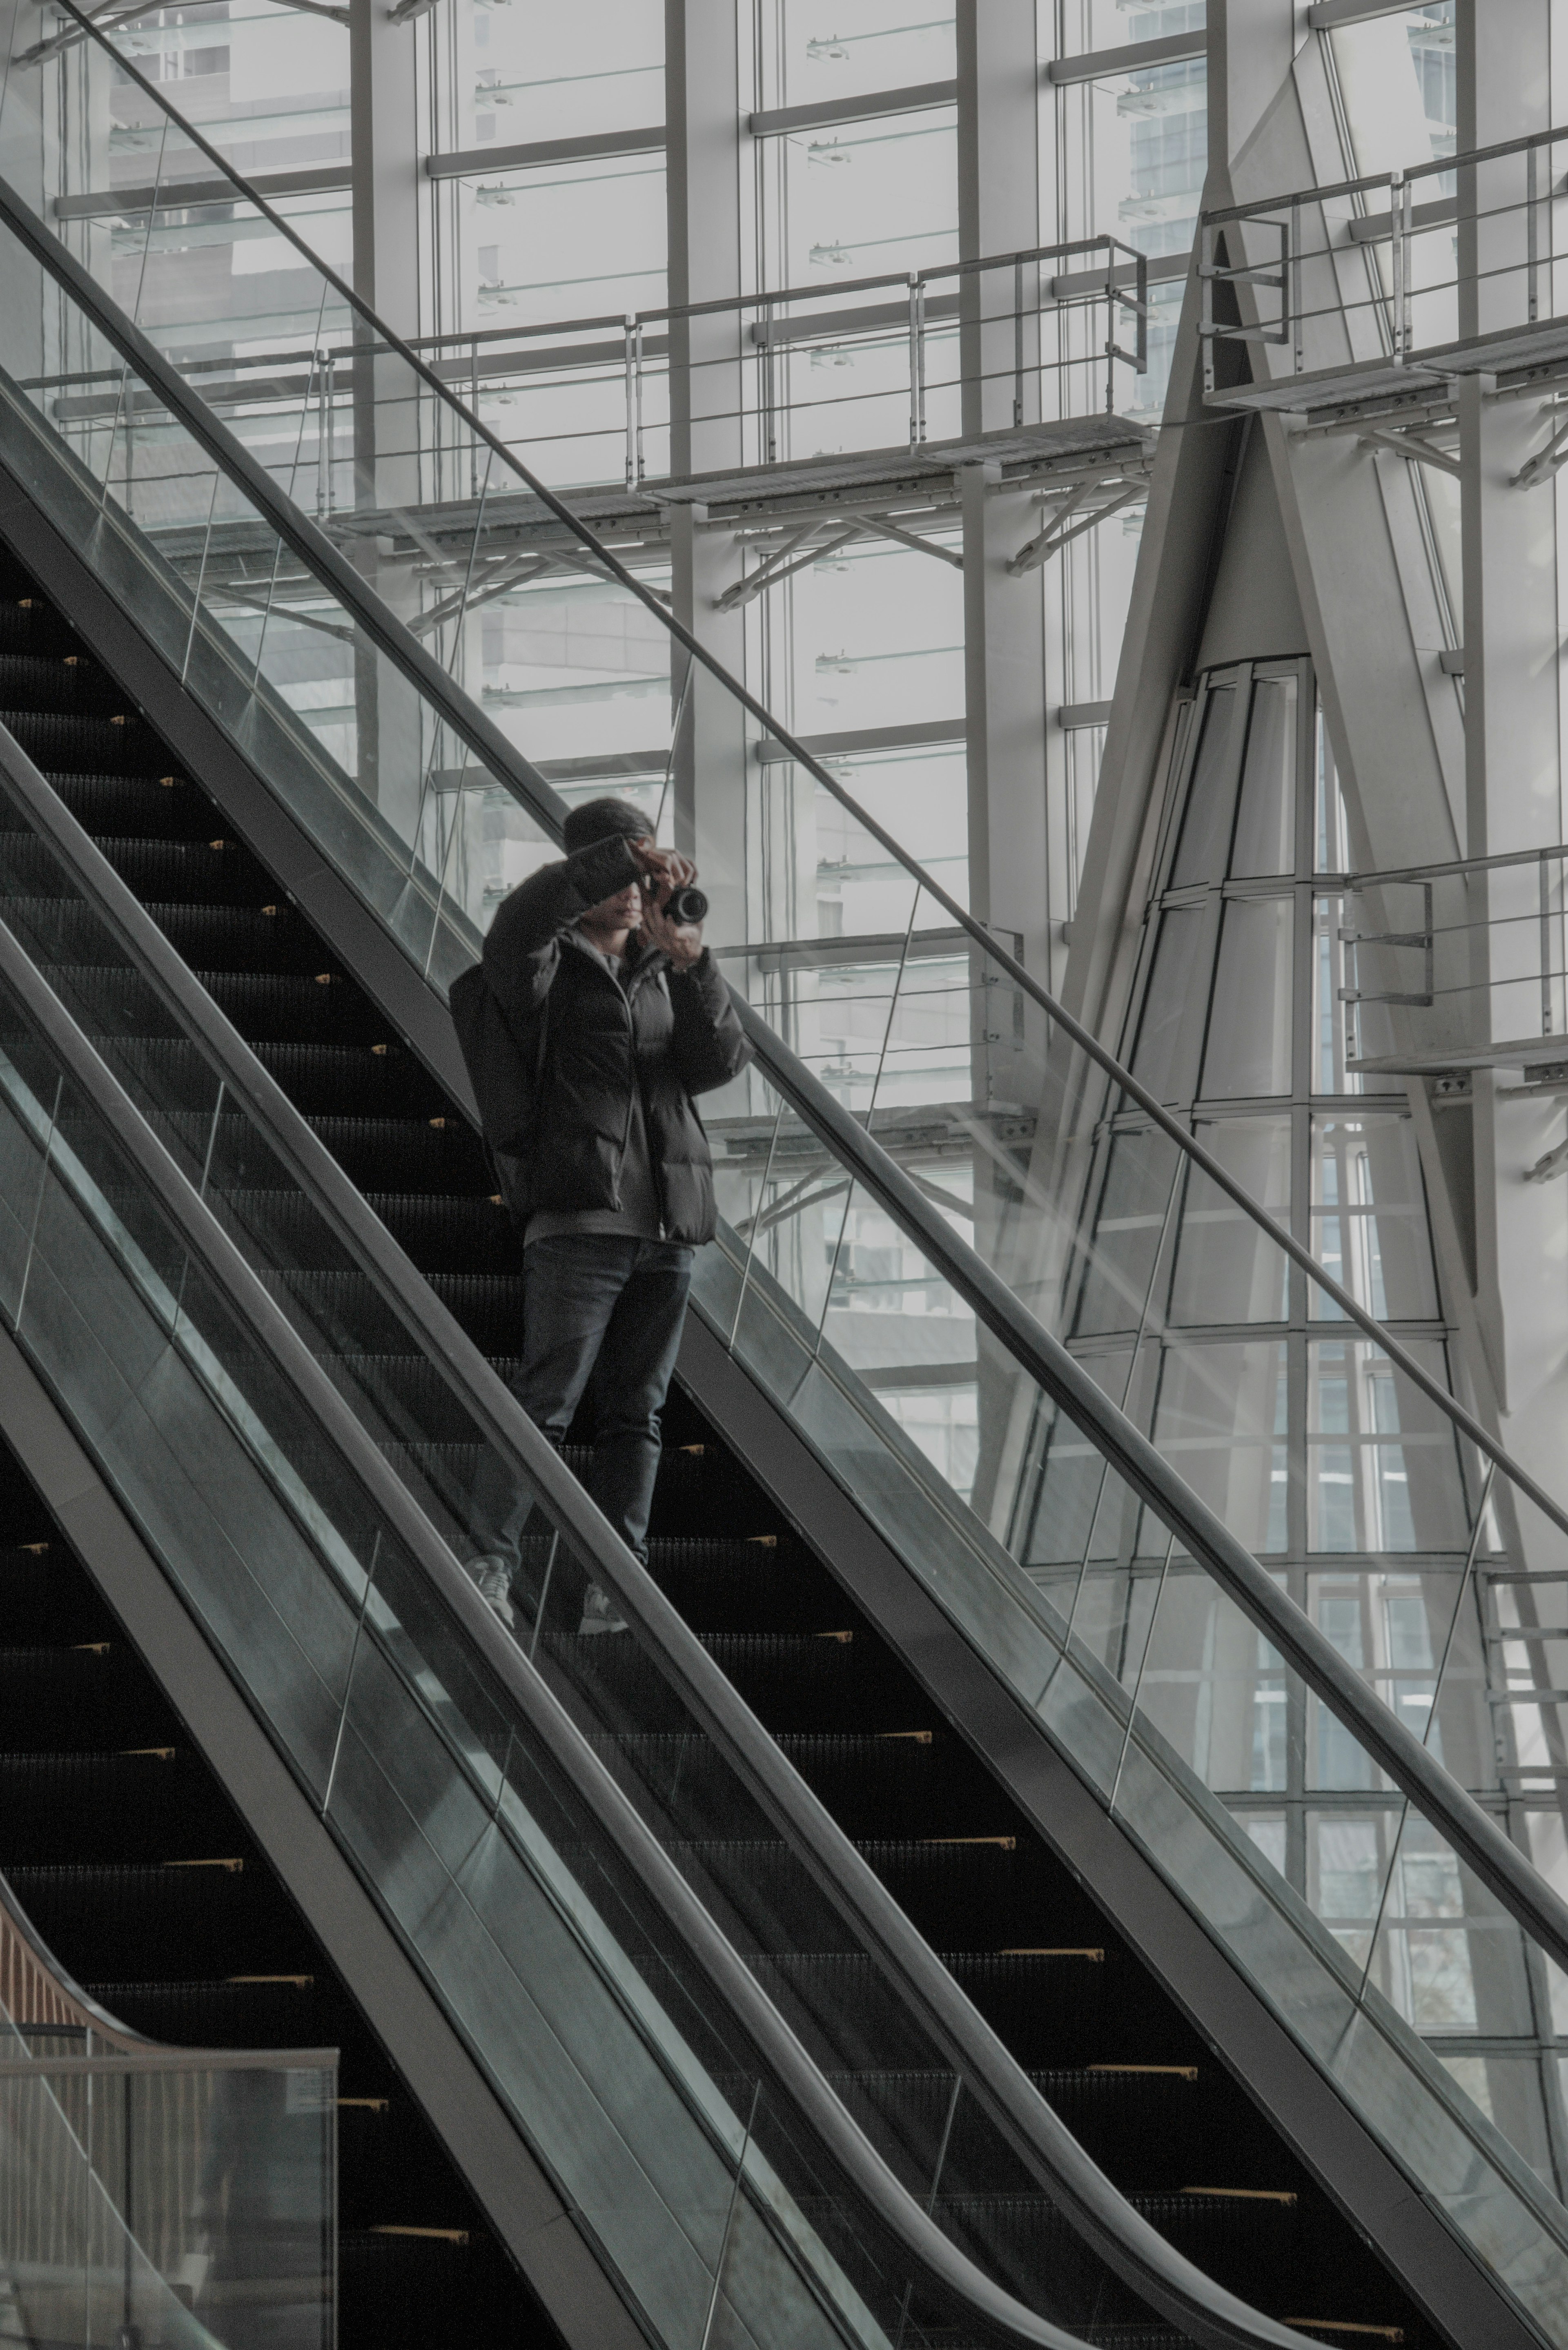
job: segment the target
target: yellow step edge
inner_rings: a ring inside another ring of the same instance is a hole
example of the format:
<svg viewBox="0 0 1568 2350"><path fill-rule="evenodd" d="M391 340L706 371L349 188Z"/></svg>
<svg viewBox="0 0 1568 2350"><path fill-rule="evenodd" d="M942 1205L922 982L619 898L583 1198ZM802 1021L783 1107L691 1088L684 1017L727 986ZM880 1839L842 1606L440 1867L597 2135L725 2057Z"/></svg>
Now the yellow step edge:
<svg viewBox="0 0 1568 2350"><path fill-rule="evenodd" d="M1251 2189L1231 2187L1210 2186L1185 2186L1179 2191L1185 2195L1203 2195L1231 2199L1264 2200L1293 2208L1297 2204L1298 2197L1294 2190Z"/></svg>
<svg viewBox="0 0 1568 2350"><path fill-rule="evenodd" d="M471 2234L467 2230L387 2223L374 2226L368 2231L401 2237L441 2241L459 2245L468 2245Z"/></svg>
<svg viewBox="0 0 1568 2350"><path fill-rule="evenodd" d="M244 1862L240 1856L169 1860L161 1865L167 1868L216 1868L235 1875L243 1873Z"/></svg>
<svg viewBox="0 0 1568 2350"><path fill-rule="evenodd" d="M1142 2075L1156 2075L1174 2077L1191 2082L1199 2079L1199 2067L1181 2065L1097 2063L1085 2068L1093 2073Z"/></svg>
<svg viewBox="0 0 1568 2350"><path fill-rule="evenodd" d="M975 1835L971 1836L937 1836L922 1838L916 1840L924 1846L991 1846L1011 1852L1016 1849L1017 1838L1011 1835Z"/></svg>
<svg viewBox="0 0 1568 2350"><path fill-rule="evenodd" d="M1407 2337L1401 2327L1345 2321L1329 2321L1307 2317L1291 2317L1279 2321L1285 2324L1299 2327L1310 2327L1315 2331L1378 2340L1396 2345L1403 2345Z"/></svg>
<svg viewBox="0 0 1568 2350"><path fill-rule="evenodd" d="M1004 1956L1036 1956L1077 1958L1095 1962L1104 1962L1106 1955L1104 1948L1072 1946L1015 1946L1002 1948L997 1954Z"/></svg>
<svg viewBox="0 0 1568 2350"><path fill-rule="evenodd" d="M248 1974L241 1973L223 1979L227 1983L236 1985L256 1985L286 1984L301 1990L313 1987L315 1978L309 1974Z"/></svg>

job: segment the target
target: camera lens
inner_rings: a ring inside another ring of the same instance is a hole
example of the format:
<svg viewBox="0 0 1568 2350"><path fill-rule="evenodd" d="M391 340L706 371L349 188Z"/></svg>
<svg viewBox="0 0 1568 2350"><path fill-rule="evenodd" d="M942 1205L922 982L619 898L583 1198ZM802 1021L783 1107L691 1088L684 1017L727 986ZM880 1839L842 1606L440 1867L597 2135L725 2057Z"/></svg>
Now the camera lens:
<svg viewBox="0 0 1568 2350"><path fill-rule="evenodd" d="M709 901L704 892L691 884L673 890L664 909L670 920L679 925L693 925L701 923L709 911Z"/></svg>

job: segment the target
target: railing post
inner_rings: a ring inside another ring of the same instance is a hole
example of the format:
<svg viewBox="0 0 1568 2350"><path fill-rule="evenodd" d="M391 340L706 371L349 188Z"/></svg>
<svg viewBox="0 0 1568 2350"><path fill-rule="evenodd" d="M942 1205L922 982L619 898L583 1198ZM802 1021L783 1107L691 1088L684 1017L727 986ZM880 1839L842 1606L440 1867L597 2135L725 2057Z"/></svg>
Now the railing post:
<svg viewBox="0 0 1568 2350"><path fill-rule="evenodd" d="M776 462L778 452L776 359L774 330L774 314L773 302L769 300L763 305L762 331L763 337L761 363L763 436L768 463Z"/></svg>
<svg viewBox="0 0 1568 2350"><path fill-rule="evenodd" d="M1532 144L1527 151L1527 188L1526 209L1527 240L1527 315L1529 322L1535 322L1539 316L1539 228L1538 216L1539 185L1539 148Z"/></svg>
<svg viewBox="0 0 1568 2350"><path fill-rule="evenodd" d="M909 278L909 355L910 407L909 415L909 449L915 452L923 437L923 286L918 273L910 272Z"/></svg>
<svg viewBox="0 0 1568 2350"><path fill-rule="evenodd" d="M625 486L628 491L636 488L637 444L635 404L636 400L634 342L637 322L633 314L626 314L624 324L624 389L626 446L625 451Z"/></svg>
<svg viewBox="0 0 1568 2350"><path fill-rule="evenodd" d="M479 345L477 333L471 341L471 407L476 419L479 411ZM479 489L478 436L471 434L471 494L477 499Z"/></svg>
<svg viewBox="0 0 1568 2350"><path fill-rule="evenodd" d="M325 348L319 346L315 354L317 415L317 511L318 517L324 517L328 512L330 462L330 411L327 404L328 360Z"/></svg>
<svg viewBox="0 0 1568 2350"><path fill-rule="evenodd" d="M1407 186L1402 172L1397 171L1390 176L1391 291L1392 359L1395 367L1403 367L1406 346L1404 324L1407 254L1405 239Z"/></svg>
<svg viewBox="0 0 1568 2350"><path fill-rule="evenodd" d="M1539 939L1541 956L1542 1035L1551 1035L1553 1029L1552 962L1551 947L1551 889L1548 868L1551 850L1542 850L1538 864Z"/></svg>
<svg viewBox="0 0 1568 2350"><path fill-rule="evenodd" d="M1215 230L1206 221L1201 227L1199 258L1200 313L1199 337L1202 353L1204 388L1206 394L1211 394L1216 387L1214 347L1213 288L1214 256L1216 248Z"/></svg>
<svg viewBox="0 0 1568 2350"><path fill-rule="evenodd" d="M1286 266L1282 274L1287 280L1287 298L1293 346L1293 371L1298 375L1303 371L1304 361L1301 268L1301 205L1299 199L1293 202L1291 210L1290 251Z"/></svg>
<svg viewBox="0 0 1568 2350"><path fill-rule="evenodd" d="M1116 244L1107 238L1106 243L1106 412L1107 416L1115 413L1114 387L1114 369L1116 347Z"/></svg>
<svg viewBox="0 0 1568 2350"><path fill-rule="evenodd" d="M635 410L634 451L636 483L640 484L645 473L643 431L643 348L644 327L639 316L635 326L634 343Z"/></svg>
<svg viewBox="0 0 1568 2350"><path fill-rule="evenodd" d="M1021 258L1014 263L1014 384L1012 410L1012 421L1015 428L1021 427L1023 421L1023 363L1024 343L1023 322L1023 264Z"/></svg>

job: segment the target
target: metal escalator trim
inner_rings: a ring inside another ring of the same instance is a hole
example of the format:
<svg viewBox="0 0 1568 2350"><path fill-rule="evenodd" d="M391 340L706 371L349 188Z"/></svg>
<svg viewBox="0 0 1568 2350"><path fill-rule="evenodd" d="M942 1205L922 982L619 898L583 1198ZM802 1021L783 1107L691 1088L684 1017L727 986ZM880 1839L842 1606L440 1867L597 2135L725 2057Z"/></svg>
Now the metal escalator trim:
<svg viewBox="0 0 1568 2350"><path fill-rule="evenodd" d="M587 1803L594 1817L696 1962L775 2083L888 2235L914 2262L1000 2332L1037 2350L1086 2350L1081 2342L1024 2307L971 2262L894 2176L554 1695L494 1617L461 1566L138 1109L43 980L9 928L0 920L0 972L52 1051L100 1117L208 1275L314 1416L535 1734ZM1136 2273L1145 2294L1205 2345L1309 2350L1305 2337L1250 2309L1216 2287L1156 2232L1069 2140L1077 2160L1079 2197L1095 2210L1094 2237L1107 2227L1124 2268ZM596 1564L618 1541L607 1526L589 1548Z"/></svg>
<svg viewBox="0 0 1568 2350"><path fill-rule="evenodd" d="M71 0L58 4L296 249L394 354L503 461L577 540L770 734L947 912L982 952L1142 1109L1195 1165L1284 1253L1517 1487L1563 1534L1568 1534L1568 1509L1552 1498L1404 1345L1319 1263L1308 1248L1265 1210L1238 1180L932 875L676 616L517 455L421 356L398 336L170 101ZM501 772L535 815L557 828L565 808L539 772L470 704L472 718L501 752ZM358 593L384 618L393 618L348 567L344 567ZM433 663L443 702L468 702ZM189 408L202 406L187 392L178 411L189 422ZM454 730L480 748L453 717Z"/></svg>
<svg viewBox="0 0 1568 2350"><path fill-rule="evenodd" d="M1 724L0 773L95 909L248 1110L413 1336L448 1375L491 1439L535 1488L637 1625L685 1702L858 1932L888 1967L902 1995L971 2078L997 2126L1087 2240L1134 2289L1188 2316L1194 2270L1142 2220L1078 2145L646 1570L618 1539L578 1482L89 837ZM286 1339L336 1425L369 1445L348 1407L206 1208L191 1195L191 1207L210 1222L223 1262L237 1272L274 1335ZM488 1649L523 1659L375 1447L367 1457L458 1578L464 1621L483 1630ZM1247 2345L1274 2342L1268 2321L1203 2280L1221 2324L1242 2327L1207 2338ZM0 920L0 969L17 952L41 988L36 970ZM174 1185L189 1189L150 1128L146 1141ZM97 1064L106 1086L120 1090L109 1070ZM49 990L59 1018L75 1028Z"/></svg>

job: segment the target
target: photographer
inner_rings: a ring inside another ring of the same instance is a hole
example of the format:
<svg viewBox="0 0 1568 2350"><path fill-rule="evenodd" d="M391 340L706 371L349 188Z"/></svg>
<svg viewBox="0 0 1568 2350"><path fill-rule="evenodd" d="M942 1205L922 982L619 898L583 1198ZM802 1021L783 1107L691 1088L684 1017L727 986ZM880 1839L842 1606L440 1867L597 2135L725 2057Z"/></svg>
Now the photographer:
<svg viewBox="0 0 1568 2350"><path fill-rule="evenodd" d="M711 1240L717 1226L711 1153L692 1097L730 1081L752 1057L728 991L695 923L670 920L669 900L696 878L690 861L652 843L644 816L627 802L607 797L574 808L565 823L566 858L531 875L502 902L477 966L453 984L452 1008L506 1203L524 1234L522 1362L512 1388L529 1417L558 1448L585 1394L594 1427L589 1492L634 1552L643 1558L660 1444L660 1415L682 1332L694 1248ZM474 1535L483 1548L468 1571L504 1622L529 1502L488 1455L475 1493ZM589 1586L582 1630L620 1628L601 1590Z"/></svg>

